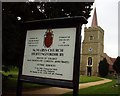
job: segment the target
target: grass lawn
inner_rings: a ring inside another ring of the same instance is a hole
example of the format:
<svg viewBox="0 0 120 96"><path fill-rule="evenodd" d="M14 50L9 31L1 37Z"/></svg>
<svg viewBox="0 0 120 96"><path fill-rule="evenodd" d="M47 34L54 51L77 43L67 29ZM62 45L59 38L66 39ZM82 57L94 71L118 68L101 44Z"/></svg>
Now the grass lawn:
<svg viewBox="0 0 120 96"><path fill-rule="evenodd" d="M14 69L13 67L12 70L11 70L8 72L3 72L4 76L5 74L6 76L11 74L13 76L7 80L3 80L3 90L4 88L9 90L10 89L16 89L17 83L18 73L18 69L16 68ZM92 82L102 80L100 77L90 76L92 77L84 76L80 76L80 81L78 82L83 83ZM27 83L23 83L23 87L26 88L37 87L41 86L38 84L33 84Z"/></svg>
<svg viewBox="0 0 120 96"><path fill-rule="evenodd" d="M79 89L79 96L120 96L120 86L118 87L112 87L116 84L116 80L115 79L111 82L100 85L89 87L90 88ZM68 93L67 93L61 96L72 96L72 92Z"/></svg>
<svg viewBox="0 0 120 96"><path fill-rule="evenodd" d="M103 80L102 78L94 76L88 77L90 76L80 76L79 82L81 83L85 83L98 81Z"/></svg>
<svg viewBox="0 0 120 96"><path fill-rule="evenodd" d="M14 71L11 71L3 74L7 75L12 74L13 77L8 79L9 80L3 80L3 89L8 90L15 90L17 85L17 79L18 73ZM90 77L84 76L80 76L80 83L84 83L97 81L102 80L100 77L96 77L92 76ZM38 88L42 86L38 84L28 83L23 83L23 87L29 89L27 88L35 87L33 88Z"/></svg>
<svg viewBox="0 0 120 96"><path fill-rule="evenodd" d="M12 90L16 91L17 81L18 74L18 70L16 69L15 71L14 69L9 72L3 73L3 74L7 76L7 75L12 74L12 77L6 80L3 80L2 84L3 83L2 85L4 87L2 88L4 92L11 91ZM92 77L84 76L80 76L80 81L78 82L82 83L93 82L97 81L102 80L100 77L90 76ZM45 87L49 87L47 86L40 85L38 84L24 83L23 84L23 90L24 88L27 89L31 89L29 90L36 89ZM79 93L81 94L85 94L83 93L87 91L86 90L82 90L81 92L81 89ZM89 92L88 90L87 92Z"/></svg>
<svg viewBox="0 0 120 96"><path fill-rule="evenodd" d="M14 69L12 70L8 71L10 72L3 72L3 73L5 76L12 75L12 77L8 77L8 79L2 79L2 90L5 91L12 90L16 90L17 86L18 70L19 69ZM39 88L42 86L38 84L24 83L23 84L23 88L28 88L26 89L34 87L35 88Z"/></svg>

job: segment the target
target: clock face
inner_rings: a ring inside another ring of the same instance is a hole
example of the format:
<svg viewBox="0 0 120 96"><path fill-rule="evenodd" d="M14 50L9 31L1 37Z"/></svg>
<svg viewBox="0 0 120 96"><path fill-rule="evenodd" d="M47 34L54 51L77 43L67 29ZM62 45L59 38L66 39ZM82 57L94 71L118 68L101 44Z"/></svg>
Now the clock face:
<svg viewBox="0 0 120 96"><path fill-rule="evenodd" d="M90 47L88 50L90 52L94 51L92 50L94 49Z"/></svg>

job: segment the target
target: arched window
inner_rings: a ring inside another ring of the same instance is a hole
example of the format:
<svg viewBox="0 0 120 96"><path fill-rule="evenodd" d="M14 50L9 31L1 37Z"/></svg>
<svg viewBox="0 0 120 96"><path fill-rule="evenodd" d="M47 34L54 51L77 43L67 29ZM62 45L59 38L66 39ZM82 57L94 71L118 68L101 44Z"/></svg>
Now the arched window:
<svg viewBox="0 0 120 96"><path fill-rule="evenodd" d="M92 65L92 57L88 57L88 65Z"/></svg>

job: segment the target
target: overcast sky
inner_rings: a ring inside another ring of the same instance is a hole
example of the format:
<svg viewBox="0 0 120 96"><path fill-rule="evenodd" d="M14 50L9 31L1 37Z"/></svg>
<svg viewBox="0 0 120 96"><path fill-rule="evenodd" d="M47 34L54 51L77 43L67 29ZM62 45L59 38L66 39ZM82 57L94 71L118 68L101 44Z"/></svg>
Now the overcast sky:
<svg viewBox="0 0 120 96"><path fill-rule="evenodd" d="M118 1L120 1L120 0L95 0L95 2L93 6L94 8L96 5L97 16L98 22L98 26L100 26L104 31L104 53L107 53L108 56L116 58L118 55ZM90 27L91 26L92 18L94 10L92 10L91 15L91 16L88 20L88 25L87 23L86 27ZM82 30L82 36L84 32Z"/></svg>

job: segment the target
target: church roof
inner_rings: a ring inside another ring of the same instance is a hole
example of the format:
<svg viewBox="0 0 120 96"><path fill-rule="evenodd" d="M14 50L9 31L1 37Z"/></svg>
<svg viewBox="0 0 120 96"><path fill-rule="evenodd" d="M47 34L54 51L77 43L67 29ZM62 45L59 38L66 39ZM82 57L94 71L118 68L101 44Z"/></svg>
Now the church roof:
<svg viewBox="0 0 120 96"><path fill-rule="evenodd" d="M116 59L116 58L109 57L112 62L114 63Z"/></svg>
<svg viewBox="0 0 120 96"><path fill-rule="evenodd" d="M112 63L112 65L109 65L109 69L110 71L114 71L113 67L114 61L115 63L116 58L109 57Z"/></svg>
<svg viewBox="0 0 120 96"><path fill-rule="evenodd" d="M95 27L98 26L97 15L96 9L95 7L93 16L92 20L91 27Z"/></svg>

